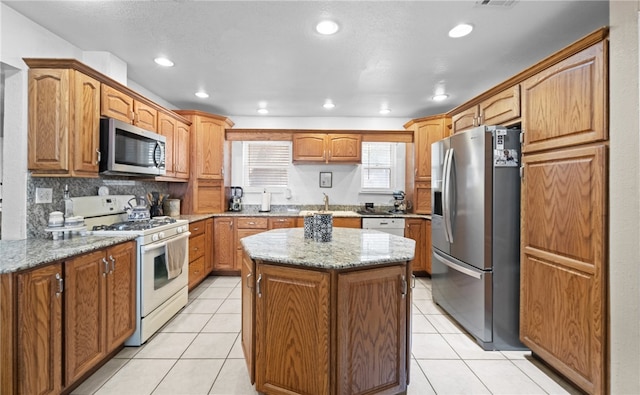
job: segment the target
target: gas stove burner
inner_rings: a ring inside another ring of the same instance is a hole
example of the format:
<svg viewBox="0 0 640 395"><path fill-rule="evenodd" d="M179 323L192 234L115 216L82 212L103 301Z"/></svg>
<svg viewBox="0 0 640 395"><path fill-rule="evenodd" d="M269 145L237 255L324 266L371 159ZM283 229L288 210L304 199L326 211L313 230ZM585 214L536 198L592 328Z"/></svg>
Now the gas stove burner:
<svg viewBox="0 0 640 395"><path fill-rule="evenodd" d="M176 223L177 221L176 219L171 217L165 216L155 217L151 219L143 220L128 221L120 222L109 225L98 225L93 227L94 231L98 230L115 231L138 231L152 229L164 225Z"/></svg>
<svg viewBox="0 0 640 395"><path fill-rule="evenodd" d="M157 226L162 225L175 223L177 220L174 218L167 216L158 216L149 220L150 223Z"/></svg>

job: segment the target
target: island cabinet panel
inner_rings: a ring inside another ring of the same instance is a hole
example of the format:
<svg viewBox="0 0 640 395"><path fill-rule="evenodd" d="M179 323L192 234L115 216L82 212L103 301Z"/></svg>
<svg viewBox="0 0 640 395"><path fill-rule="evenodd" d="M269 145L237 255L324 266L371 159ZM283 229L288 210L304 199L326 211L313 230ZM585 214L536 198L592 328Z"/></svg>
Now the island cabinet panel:
<svg viewBox="0 0 640 395"><path fill-rule="evenodd" d="M520 309L520 337L523 343L552 366L588 393L606 393L607 347L607 300L606 227L607 187L606 144L596 144L562 149L523 156L524 174L522 185L522 243Z"/></svg>
<svg viewBox="0 0 640 395"><path fill-rule="evenodd" d="M408 342L406 321L407 317L407 297L404 287L407 269L401 265L377 269L338 274L337 327L337 389L336 394L340 394L399 393L406 389L407 377L407 357L406 353Z"/></svg>
<svg viewBox="0 0 640 395"><path fill-rule="evenodd" d="M330 313L330 273L324 272L266 265L257 265L255 336L256 336L256 391L272 394L330 394Z"/></svg>
<svg viewBox="0 0 640 395"><path fill-rule="evenodd" d="M242 322L241 335L241 342L250 378L251 383L255 384L255 338L254 334L255 322L255 279L254 275L255 271L255 262L245 253L243 257L241 273L241 296L242 300L241 305Z"/></svg>
<svg viewBox="0 0 640 395"><path fill-rule="evenodd" d="M63 274L61 264L55 264L17 275L17 328L16 332L17 340L17 362L14 368L14 373L11 378L16 386L14 391L9 390L3 379L2 392L14 393L22 395L37 394L60 394L62 387L62 371L61 367L62 353L62 290L60 281ZM10 324L3 321L3 337L9 332L5 326Z"/></svg>
<svg viewBox="0 0 640 395"><path fill-rule="evenodd" d="M607 69L606 40L584 50L524 81L523 90L522 126L524 130L523 154L549 149L553 149L608 139L607 118Z"/></svg>

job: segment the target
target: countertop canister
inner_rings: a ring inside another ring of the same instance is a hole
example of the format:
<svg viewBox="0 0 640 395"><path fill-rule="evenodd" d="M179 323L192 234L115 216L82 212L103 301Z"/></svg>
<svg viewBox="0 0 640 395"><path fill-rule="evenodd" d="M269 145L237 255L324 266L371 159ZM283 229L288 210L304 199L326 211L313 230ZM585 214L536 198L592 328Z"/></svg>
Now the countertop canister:
<svg viewBox="0 0 640 395"><path fill-rule="evenodd" d="M180 216L180 199L166 199L164 205L164 214L169 216L174 217Z"/></svg>

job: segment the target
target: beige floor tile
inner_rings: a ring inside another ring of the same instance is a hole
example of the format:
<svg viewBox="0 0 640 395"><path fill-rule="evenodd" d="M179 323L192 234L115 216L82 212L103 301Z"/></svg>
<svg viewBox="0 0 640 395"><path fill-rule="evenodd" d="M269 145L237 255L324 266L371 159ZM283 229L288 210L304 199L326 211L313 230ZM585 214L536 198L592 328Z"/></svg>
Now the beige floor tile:
<svg viewBox="0 0 640 395"><path fill-rule="evenodd" d="M446 314L446 312L442 309L430 299L423 299L421 300L414 300L413 303L416 308L423 314Z"/></svg>
<svg viewBox="0 0 640 395"><path fill-rule="evenodd" d="M213 282L212 282L210 286L215 287L235 288L240 282L240 277L238 276L218 276L220 277L215 277Z"/></svg>
<svg viewBox="0 0 640 395"><path fill-rule="evenodd" d="M462 360L424 360L418 359L417 361L437 394L442 395L481 394L490 394L490 391L485 386Z"/></svg>
<svg viewBox="0 0 640 395"><path fill-rule="evenodd" d="M184 308L180 313L183 314L211 314L215 313L225 300L223 299L206 299L195 299Z"/></svg>
<svg viewBox="0 0 640 395"><path fill-rule="evenodd" d="M125 346L119 353L114 356L114 358L118 358L127 359L133 358L139 351L141 351L144 346L137 347L131 346Z"/></svg>
<svg viewBox="0 0 640 395"><path fill-rule="evenodd" d="M211 286L206 288L199 296L198 299L226 299L230 295L234 288L230 287L217 287Z"/></svg>
<svg viewBox="0 0 640 395"><path fill-rule="evenodd" d="M237 394L248 395L257 394L253 386L250 381L246 366L245 361L241 359L227 359L224 364L209 394L228 395Z"/></svg>
<svg viewBox="0 0 640 395"><path fill-rule="evenodd" d="M497 395L502 394L506 395L517 394L546 394L546 392L519 369L510 360L494 360L490 361L472 360L465 360L465 362L487 387L492 393Z"/></svg>
<svg viewBox="0 0 640 395"><path fill-rule="evenodd" d="M415 288L412 293L412 297L414 302L415 303L420 300L431 300L432 298L430 291L425 288Z"/></svg>
<svg viewBox="0 0 640 395"><path fill-rule="evenodd" d="M241 314L214 314L213 316L202 329L202 332L226 332L239 333L241 329Z"/></svg>
<svg viewBox="0 0 640 395"><path fill-rule="evenodd" d="M222 314L233 314L240 313L241 311L241 299L228 299L223 302L223 303L218 310L217 313Z"/></svg>
<svg viewBox="0 0 640 395"><path fill-rule="evenodd" d="M441 334L447 342L462 359L506 359L502 353L498 351L484 351L480 345L472 338L466 334L448 334Z"/></svg>
<svg viewBox="0 0 640 395"><path fill-rule="evenodd" d="M241 299L241 288L239 287L235 287L237 288L234 288L228 297L228 298L233 299Z"/></svg>
<svg viewBox="0 0 640 395"><path fill-rule="evenodd" d="M439 333L464 333L464 330L449 316L437 314L425 314L428 321L437 329Z"/></svg>
<svg viewBox="0 0 640 395"><path fill-rule="evenodd" d="M531 358L531 352L527 350L528 351L501 351L503 355L507 358L512 360L517 359L524 359Z"/></svg>
<svg viewBox="0 0 640 395"><path fill-rule="evenodd" d="M199 333L204 328L207 323L213 316L213 314L178 314L159 331L162 332L168 332Z"/></svg>
<svg viewBox="0 0 640 395"><path fill-rule="evenodd" d="M415 359L412 358L410 368L410 383L407 389L407 395L435 395L435 393L424 373Z"/></svg>
<svg viewBox="0 0 640 395"><path fill-rule="evenodd" d="M96 392L96 395L146 395L151 394L156 387L175 363L176 359L132 359L124 366Z"/></svg>
<svg viewBox="0 0 640 395"><path fill-rule="evenodd" d="M411 324L412 328L412 333L438 333L434 326L428 321L424 315L420 314L412 314L412 320Z"/></svg>
<svg viewBox="0 0 640 395"><path fill-rule="evenodd" d="M213 384L224 362L224 359L183 359L177 361L166 376L160 383L152 395L207 395Z"/></svg>
<svg viewBox="0 0 640 395"><path fill-rule="evenodd" d="M241 334L238 334L238 336L229 354L228 358L239 359L243 359L244 361L244 354L242 348Z"/></svg>
<svg viewBox="0 0 640 395"><path fill-rule="evenodd" d="M197 333L156 333L139 352L135 354L134 359L156 358L157 359L170 358L177 359L181 357L181 356L197 336Z"/></svg>
<svg viewBox="0 0 640 395"><path fill-rule="evenodd" d="M432 334L414 333L412 336L412 354L415 359L459 359L459 357L440 334Z"/></svg>
<svg viewBox="0 0 640 395"><path fill-rule="evenodd" d="M89 395L93 394L125 365L130 360L126 359L116 359L114 358L107 362L99 369L71 393L73 395Z"/></svg>
<svg viewBox="0 0 640 395"><path fill-rule="evenodd" d="M228 355L237 337L237 333L199 333L192 343L184 353L182 357L185 358L205 358L209 359L226 358Z"/></svg>
<svg viewBox="0 0 640 395"><path fill-rule="evenodd" d="M577 395L583 393L576 388L554 373L540 362L531 357L526 359L517 359L510 361L516 366L549 394L564 394Z"/></svg>

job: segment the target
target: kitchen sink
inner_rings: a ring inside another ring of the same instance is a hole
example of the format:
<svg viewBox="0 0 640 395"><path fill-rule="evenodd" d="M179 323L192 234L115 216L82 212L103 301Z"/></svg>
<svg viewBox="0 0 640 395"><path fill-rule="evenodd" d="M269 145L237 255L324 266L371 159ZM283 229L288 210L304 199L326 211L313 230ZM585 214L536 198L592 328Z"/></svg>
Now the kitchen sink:
<svg viewBox="0 0 640 395"><path fill-rule="evenodd" d="M364 210L360 210L356 212L358 213L357 214L364 216L371 215L377 216L384 215L384 216L388 215L392 215L393 214L387 211L372 211Z"/></svg>
<svg viewBox="0 0 640 395"><path fill-rule="evenodd" d="M333 216L340 217L358 217L361 215L360 214L354 211L340 210L331 211L333 210L326 211L322 210L301 210L298 215L304 216L318 214L332 214Z"/></svg>

